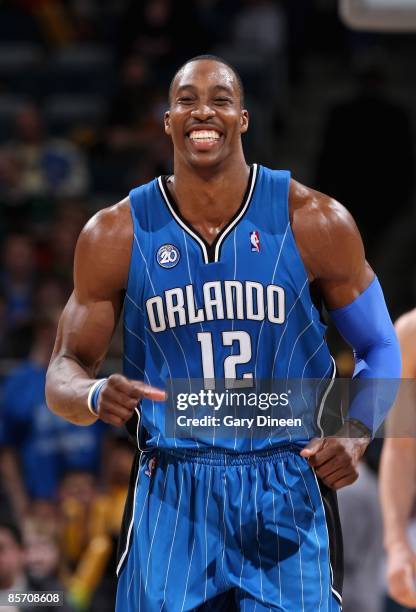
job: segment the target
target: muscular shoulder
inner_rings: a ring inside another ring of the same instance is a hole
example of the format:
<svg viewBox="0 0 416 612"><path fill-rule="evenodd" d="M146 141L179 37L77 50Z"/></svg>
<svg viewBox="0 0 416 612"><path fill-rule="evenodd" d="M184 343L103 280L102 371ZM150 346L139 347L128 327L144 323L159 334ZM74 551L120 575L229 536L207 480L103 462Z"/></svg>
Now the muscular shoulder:
<svg viewBox="0 0 416 612"><path fill-rule="evenodd" d="M299 250L311 280L315 279L342 280L351 274L351 266L361 266L364 258L364 251L360 234L352 217L344 206L329 196L307 187L292 179L290 184L289 201L290 218L293 231Z"/></svg>
<svg viewBox="0 0 416 612"><path fill-rule="evenodd" d="M80 235L76 247L74 267L74 275L75 289L81 292L86 291L99 295L102 291L106 293L110 290L122 290L126 287L129 266L133 231L129 198L125 199L114 205L99 211L87 222Z"/></svg>

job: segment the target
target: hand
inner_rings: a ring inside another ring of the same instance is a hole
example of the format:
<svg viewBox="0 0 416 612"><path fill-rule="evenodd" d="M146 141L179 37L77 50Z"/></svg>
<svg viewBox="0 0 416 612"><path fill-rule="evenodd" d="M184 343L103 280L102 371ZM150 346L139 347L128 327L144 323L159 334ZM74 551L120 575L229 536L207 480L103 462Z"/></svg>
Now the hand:
<svg viewBox="0 0 416 612"><path fill-rule="evenodd" d="M309 465L314 468L317 475L327 486L336 490L353 483L358 477L358 463L365 451L370 441L370 438L364 437L344 437L348 430L343 427L338 433L336 437L318 438L313 438L301 452L300 455L308 460Z"/></svg>
<svg viewBox="0 0 416 612"><path fill-rule="evenodd" d="M415 586L416 566L416 556L407 543L398 544L388 550L387 565L387 575L389 591L390 596L401 605L410 608L416 607L416 590Z"/></svg>
<svg viewBox="0 0 416 612"><path fill-rule="evenodd" d="M101 420L111 425L120 426L131 418L138 403L141 399L146 398L156 401L164 401L167 396L165 391L148 385L141 381L131 380L119 374L113 374L107 380L100 392L98 399L97 412Z"/></svg>

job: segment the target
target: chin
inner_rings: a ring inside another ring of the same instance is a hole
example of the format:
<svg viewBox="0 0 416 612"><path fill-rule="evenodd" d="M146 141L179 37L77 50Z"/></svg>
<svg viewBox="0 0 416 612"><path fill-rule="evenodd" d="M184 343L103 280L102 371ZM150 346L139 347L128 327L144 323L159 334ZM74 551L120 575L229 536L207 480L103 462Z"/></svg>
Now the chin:
<svg viewBox="0 0 416 612"><path fill-rule="evenodd" d="M226 160L226 156L222 152L218 152L215 154L195 154L187 156L187 160L190 165L195 168L215 168Z"/></svg>

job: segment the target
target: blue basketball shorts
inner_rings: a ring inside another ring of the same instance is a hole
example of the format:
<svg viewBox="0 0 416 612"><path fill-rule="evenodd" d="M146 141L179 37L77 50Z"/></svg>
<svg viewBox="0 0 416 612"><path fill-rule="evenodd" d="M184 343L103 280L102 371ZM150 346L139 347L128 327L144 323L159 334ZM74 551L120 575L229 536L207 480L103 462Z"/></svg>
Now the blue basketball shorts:
<svg viewBox="0 0 416 612"><path fill-rule="evenodd" d="M322 485L296 446L288 445L264 451L237 454L216 449L201 452L187 449L146 451L135 459L119 544L116 612L149 612L222 611L337 612L341 610L342 544L335 492Z"/></svg>

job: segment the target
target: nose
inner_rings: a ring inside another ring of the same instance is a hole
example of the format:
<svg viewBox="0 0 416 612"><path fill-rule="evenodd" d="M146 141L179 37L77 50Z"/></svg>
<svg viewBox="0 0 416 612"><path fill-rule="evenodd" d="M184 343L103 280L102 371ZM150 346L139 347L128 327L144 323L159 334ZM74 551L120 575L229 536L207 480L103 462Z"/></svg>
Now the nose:
<svg viewBox="0 0 416 612"><path fill-rule="evenodd" d="M192 110L191 115L193 118L202 121L209 119L215 115L215 110L210 105L206 103L200 102L197 107Z"/></svg>

